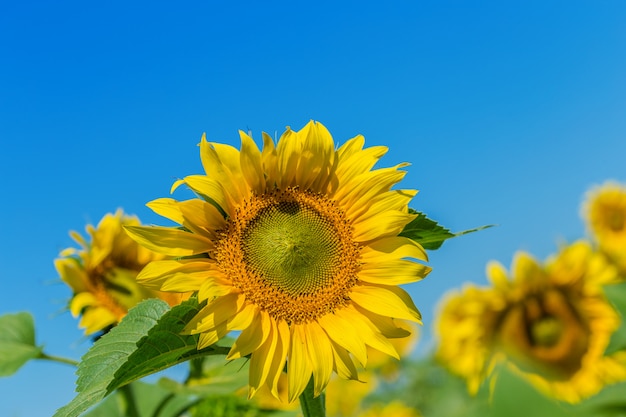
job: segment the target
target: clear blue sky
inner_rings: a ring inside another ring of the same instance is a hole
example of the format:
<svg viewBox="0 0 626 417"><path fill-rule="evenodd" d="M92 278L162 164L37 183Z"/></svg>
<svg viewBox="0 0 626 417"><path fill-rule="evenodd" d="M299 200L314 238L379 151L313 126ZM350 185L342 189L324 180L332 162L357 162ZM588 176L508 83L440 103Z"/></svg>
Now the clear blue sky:
<svg viewBox="0 0 626 417"><path fill-rule="evenodd" d="M197 144L204 131L210 140L239 145L237 129L280 134L287 124L299 130L310 118L323 122L340 143L355 135L364 133L367 145L389 145L390 151L381 164L387 167L405 161L413 163L402 186L421 190L412 205L455 231L495 222L499 227L450 241L431 257L432 275L409 289L423 313L427 334L437 301L444 292L467 281L483 283L485 262L495 258L508 266L515 250L524 248L542 259L554 251L558 239L573 240L585 234L578 210L586 189L607 179L626 180L626 4L622 1L484 1L470 2L454 1L334 2L178 2L51 2L24 1L3 2L0 22L0 176L3 180L0 233L0 314L28 310L35 314L39 340L50 353L79 358L89 346L69 314L58 314L71 292L56 281L53 260L60 250L72 244L67 231L79 229L121 206L147 223L164 223L144 205L152 199L167 196L174 178L201 172ZM71 367L32 362L11 379L0 379L0 416L45 417L72 398L75 378Z"/></svg>

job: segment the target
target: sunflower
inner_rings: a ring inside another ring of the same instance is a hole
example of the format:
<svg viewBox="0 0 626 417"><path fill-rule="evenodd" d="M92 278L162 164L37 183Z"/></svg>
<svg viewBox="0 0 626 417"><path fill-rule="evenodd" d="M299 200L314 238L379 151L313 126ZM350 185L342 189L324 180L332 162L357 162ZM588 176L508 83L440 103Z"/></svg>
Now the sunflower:
<svg viewBox="0 0 626 417"><path fill-rule="evenodd" d="M180 224L182 228L127 226L127 230L132 237L150 249L179 259L153 261L138 275L138 280L150 288L176 292L197 291L199 301L208 303L186 327L186 332L199 335L198 349L209 346L233 330L241 331L227 357L233 359L250 355L249 397L265 385L278 398L278 382L286 364L289 402L295 401L313 376L315 396L323 392L333 372L346 379L358 379L354 359L366 366L368 346L398 358L397 352L388 338L406 337L409 332L397 325L394 319L420 322L420 314L408 294L397 285L420 281L431 269L413 260L426 260L426 253L418 243L398 235L415 216L408 211L408 203L417 194L415 190L391 189L404 177L403 164L391 168L371 169L388 149L381 146L363 149L364 137L356 136L337 149L329 132L322 124L311 121L300 132L287 129L276 145L269 135L263 133L263 147L260 151L250 136L240 131L241 151L224 144L206 142L204 135L199 147L205 175L192 175L176 182L173 189L184 183L200 197L180 202L169 198L157 199L147 204L156 212Z"/></svg>
<svg viewBox="0 0 626 417"><path fill-rule="evenodd" d="M616 182L611 181L594 188L587 193L587 197L582 209L582 215L586 221L589 230L591 234L598 243L599 247L604 251L620 265L626 271L626 187Z"/></svg>
<svg viewBox="0 0 626 417"><path fill-rule="evenodd" d="M466 287L462 292L451 295L445 301L436 326L439 339L438 358L450 369L466 379L470 392L475 393L484 379L494 372L497 365L504 364L528 380L544 393L557 399L573 403L598 392L604 385L626 379L625 354L604 355L611 336L619 326L619 317L603 295L602 285L616 281L616 269L606 262L601 254L595 253L587 242L579 241L563 249L559 254L541 265L524 252L517 253L512 266L512 279L508 280L506 270L498 263L490 263L487 272L492 284L491 288Z"/></svg>
<svg viewBox="0 0 626 417"><path fill-rule="evenodd" d="M67 248L61 252L61 257L55 260L55 266L61 278L74 291L68 307L75 317L81 316L79 326L85 329L85 334L91 334L116 324L125 316L128 310L142 300L148 298L160 297L172 305L180 303L183 296L169 293L157 293L138 284L135 279L139 271L152 260L161 259L162 255L154 253L139 245L124 232L123 225L140 225L139 220L135 217L125 215L120 209L114 214L106 214L95 229L91 224L86 227L90 242L74 230L69 233L82 248Z"/></svg>

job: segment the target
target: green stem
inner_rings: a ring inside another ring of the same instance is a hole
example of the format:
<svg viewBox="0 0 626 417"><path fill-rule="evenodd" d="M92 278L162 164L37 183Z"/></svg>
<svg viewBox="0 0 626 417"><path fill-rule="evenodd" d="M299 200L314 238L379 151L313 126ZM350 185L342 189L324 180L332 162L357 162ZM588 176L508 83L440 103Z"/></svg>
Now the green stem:
<svg viewBox="0 0 626 417"><path fill-rule="evenodd" d="M72 359L56 356L46 354L46 353L42 352L37 359L41 359L48 360L69 365L77 367L79 364L79 362Z"/></svg>
<svg viewBox="0 0 626 417"><path fill-rule="evenodd" d="M299 398L304 417L325 417L325 394L323 393L318 396L319 397L314 397L314 384L313 377L311 377L304 391Z"/></svg>
<svg viewBox="0 0 626 417"><path fill-rule="evenodd" d="M123 386L119 388L120 393L122 394L126 401L127 408L126 411L126 415L129 417L139 417L140 415L138 411L133 392L132 384L128 384Z"/></svg>

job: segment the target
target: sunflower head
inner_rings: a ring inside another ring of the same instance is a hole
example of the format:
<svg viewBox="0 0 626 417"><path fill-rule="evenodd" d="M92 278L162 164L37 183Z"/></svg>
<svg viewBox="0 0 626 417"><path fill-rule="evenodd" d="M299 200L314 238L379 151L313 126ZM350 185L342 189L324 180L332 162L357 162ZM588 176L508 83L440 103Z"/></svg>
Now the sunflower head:
<svg viewBox="0 0 626 417"><path fill-rule="evenodd" d="M114 214L106 214L96 227L87 225L88 240L73 230L70 235L81 247L65 249L54 263L62 280L72 289L73 295L68 307L74 316L81 316L80 325L89 334L102 330L119 322L129 309L144 299L161 295L138 284L136 278L139 271L151 260L163 258L162 256L154 253L139 245L128 236L123 229L123 225L140 225L139 220L135 217L124 215L120 209ZM182 298L171 294L163 294L163 299L171 304L178 304Z"/></svg>
<svg viewBox="0 0 626 417"><path fill-rule="evenodd" d="M583 205L582 210L582 215L591 234L598 243L600 247L612 256L620 257L626 263L626 252L626 187L616 182L607 182L601 186L595 187L588 192L586 200Z"/></svg>
<svg viewBox="0 0 626 417"><path fill-rule="evenodd" d="M467 379L471 391L475 392L484 378L492 371L498 363L503 362L533 383L544 392L560 400L575 402L597 392L606 384L626 378L626 368L614 357L603 355L611 336L619 324L619 317L603 296L601 285L616 276L616 270L600 255L593 252L589 244L581 241L573 244L542 265L525 253L518 253L513 263L511 278L499 263L491 263L488 267L488 276L493 284L492 288L470 288L451 297L444 307L437 327L441 341L438 356L454 371ZM467 357L457 364L453 355L464 351Z"/></svg>
<svg viewBox="0 0 626 417"><path fill-rule="evenodd" d="M174 184L175 188L185 183L199 198L184 201L162 198L147 204L156 212L180 224L182 228L128 226L127 230L134 239L152 250L179 259L152 261L137 278L148 287L165 291L198 291L199 301L207 300L207 305L186 327L187 332L199 335L199 348L213 344L234 329L241 331L230 352L229 359L250 355L250 396L265 385L277 398L280 377L286 364L289 402L295 400L313 376L316 395L321 393L334 372L346 379L358 379L354 360L366 365L368 346L395 357L399 356L388 339L410 335L394 319L420 322L420 314L408 294L397 285L421 280L431 269L415 260L426 261L424 249L412 240L398 235L415 216L408 211L408 203L416 194L416 190L392 189L404 176L403 164L389 168L372 169L386 151L385 147L364 148L364 138L358 135L337 149L328 130L320 123L310 122L300 131L287 130L276 143L265 133L261 151L249 135L240 131L241 149L202 140L199 147L205 174L188 176Z"/></svg>

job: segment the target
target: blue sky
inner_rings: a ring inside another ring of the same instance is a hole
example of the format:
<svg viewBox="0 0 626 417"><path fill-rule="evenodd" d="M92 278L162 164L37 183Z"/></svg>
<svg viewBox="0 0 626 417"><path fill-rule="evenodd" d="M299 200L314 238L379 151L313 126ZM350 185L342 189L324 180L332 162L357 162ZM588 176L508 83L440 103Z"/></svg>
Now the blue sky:
<svg viewBox="0 0 626 417"><path fill-rule="evenodd" d="M67 231L79 229L121 206L147 223L165 223L144 206L149 200L167 196L174 178L201 172L197 144L204 131L209 139L239 146L238 129L280 134L287 125L299 130L310 118L323 122L339 144L359 133L365 135L367 145L388 145L391 151L382 159L382 166L411 162L403 187L421 190L411 205L456 231L495 222L499 227L450 241L431 256L432 275L408 288L424 314L424 333L428 334L438 298L446 291L468 281L483 283L485 263L494 258L508 266L515 251L522 248L543 259L555 250L557 242L585 236L578 209L587 189L608 179L626 181L625 159L626 151L626 3L619 1L587 2L578 1L472 2L451 1L339 2L184 2L175 6L173 2L37 2L28 0L3 4L0 20L0 177L4 177L0 250L0 314L28 310L35 315L39 340L50 353L79 358L89 346L68 313L57 314L71 293L58 280L52 262L60 250L72 244ZM0 416L48 416L73 397L74 370L57 364L30 363L11 379L0 379Z"/></svg>

